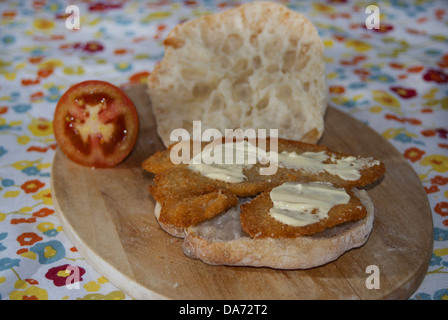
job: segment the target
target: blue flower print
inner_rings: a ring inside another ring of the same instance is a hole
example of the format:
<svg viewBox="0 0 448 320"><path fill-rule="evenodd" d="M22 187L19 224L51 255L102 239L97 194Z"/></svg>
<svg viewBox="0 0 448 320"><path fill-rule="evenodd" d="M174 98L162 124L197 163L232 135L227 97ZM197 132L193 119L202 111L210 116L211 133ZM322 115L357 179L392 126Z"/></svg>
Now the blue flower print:
<svg viewBox="0 0 448 320"><path fill-rule="evenodd" d="M35 253L38 255L38 259L40 264L49 264L57 261L65 257L65 249L63 245L60 241L54 240L46 242L37 244L30 248L30 251Z"/></svg>
<svg viewBox="0 0 448 320"><path fill-rule="evenodd" d="M20 259L19 259L4 258L0 259L0 271L3 271L14 267L19 266L20 260Z"/></svg>

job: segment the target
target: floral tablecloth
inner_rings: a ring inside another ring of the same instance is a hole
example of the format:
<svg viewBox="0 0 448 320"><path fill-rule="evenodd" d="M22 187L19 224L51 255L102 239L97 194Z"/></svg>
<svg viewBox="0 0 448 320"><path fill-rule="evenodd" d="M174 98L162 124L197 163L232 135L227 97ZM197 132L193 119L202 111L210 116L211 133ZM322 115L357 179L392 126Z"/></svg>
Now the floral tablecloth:
<svg viewBox="0 0 448 320"><path fill-rule="evenodd" d="M164 54L162 42L167 33L177 24L201 15L224 10L242 3L238 1L168 1L106 1L15 0L0 2L0 299L132 299L90 266L67 238L55 213L50 191L50 171L56 146L51 123L57 101L70 85L87 79L101 79L123 87L144 82L156 63ZM415 169L427 193L434 221L434 248L429 269L422 284L410 299L448 299L448 1L396 0L376 2L380 13L380 29L370 29L366 27L368 1L323 0L319 1L281 1L287 6L307 15L318 29L324 43L331 104L369 125L397 148ZM79 29L72 29L75 20L66 21L70 16L66 12L67 5L76 5L80 11ZM76 286L65 286L69 272L67 266L76 266L81 273Z"/></svg>

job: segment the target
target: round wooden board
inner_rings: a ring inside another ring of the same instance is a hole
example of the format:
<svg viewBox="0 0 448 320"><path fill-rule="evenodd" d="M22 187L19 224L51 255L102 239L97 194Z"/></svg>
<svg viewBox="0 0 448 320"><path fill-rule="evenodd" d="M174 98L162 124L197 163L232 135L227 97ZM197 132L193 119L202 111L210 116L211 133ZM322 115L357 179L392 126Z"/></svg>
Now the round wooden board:
<svg viewBox="0 0 448 320"><path fill-rule="evenodd" d="M52 168L51 184L53 200L65 232L88 262L107 279L136 299L407 299L414 293L425 276L432 252L433 236L432 216L427 197L420 181L413 169L396 149L369 127L337 109L330 107L326 116L325 134L320 143L332 149L357 154L376 157L385 163L387 171L383 179L367 189L375 207L374 227L368 241L363 247L346 252L337 260L320 267L307 270L276 270L268 268L213 266L185 257L182 250L182 241L167 234L159 226L153 215L154 202L146 187L152 183L153 176L141 169L141 162L163 146L157 135L149 98L143 86L129 88L127 92L139 111L141 129L138 144L128 159L113 169L92 169L79 166L68 160L60 150L56 152ZM379 289L368 289L365 284L371 274L366 272L366 268L372 265L377 266L379 273Z"/></svg>

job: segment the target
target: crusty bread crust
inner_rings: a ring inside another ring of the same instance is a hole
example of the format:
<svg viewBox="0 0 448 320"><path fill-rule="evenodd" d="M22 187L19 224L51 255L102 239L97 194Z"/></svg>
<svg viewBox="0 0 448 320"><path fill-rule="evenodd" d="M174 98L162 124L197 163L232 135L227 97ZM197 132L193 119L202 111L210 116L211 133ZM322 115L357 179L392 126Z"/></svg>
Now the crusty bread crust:
<svg viewBox="0 0 448 320"><path fill-rule="evenodd" d="M222 240L210 238L201 235L201 224L187 229L182 249L187 257L199 259L208 264L213 265L268 267L278 269L306 269L320 266L335 260L347 251L365 244L373 227L374 215L374 208L366 190L354 190L367 210L367 215L364 219L339 225L314 235L294 238L258 238L254 239L246 235L229 240Z"/></svg>
<svg viewBox="0 0 448 320"><path fill-rule="evenodd" d="M322 135L324 128L324 115L327 107L328 95L323 54L324 48L317 31L310 21L303 15L277 3L253 1L217 14L207 15L183 23L175 27L168 35L164 42L165 54L163 60L157 64L148 79L148 86L159 135L166 147L170 144L170 134L174 129L183 128L192 133L193 120L201 120L202 130L216 127L223 135L225 129L246 128L261 129L276 128L280 137L312 143L316 143Z"/></svg>
<svg viewBox="0 0 448 320"><path fill-rule="evenodd" d="M160 218L161 206L159 202L156 202L154 210L154 214L157 221L162 229L169 234L175 237L182 238L186 237L185 236L185 228L181 227L178 227L171 224L167 224L160 221Z"/></svg>

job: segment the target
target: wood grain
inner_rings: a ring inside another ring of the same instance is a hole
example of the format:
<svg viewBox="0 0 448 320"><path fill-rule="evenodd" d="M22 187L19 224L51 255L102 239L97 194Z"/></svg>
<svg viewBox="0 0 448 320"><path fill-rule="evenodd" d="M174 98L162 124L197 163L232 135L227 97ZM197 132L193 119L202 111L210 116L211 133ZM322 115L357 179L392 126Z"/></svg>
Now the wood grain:
<svg viewBox="0 0 448 320"><path fill-rule="evenodd" d="M325 133L320 143L334 150L376 157L385 163L387 170L385 177L367 189L375 207L374 227L369 239L363 247L349 251L335 261L324 266L308 270L275 270L267 268L210 266L200 261L187 258L182 251L182 240L174 238L161 230L153 215L154 201L146 189L154 177L141 169L141 162L163 146L157 135L149 100L144 87L129 88L127 92L139 110L141 130L137 146L125 162L112 169L92 169L79 166L68 160L60 150L56 152L52 168L51 184L53 201L65 232L88 262L107 279L136 299L406 299L418 288L426 273L432 252L433 236L432 217L426 194L419 179L413 169L396 149L369 127L346 114L330 106L325 121ZM366 288L366 268L370 265L378 266L380 274L380 289L370 289Z"/></svg>

